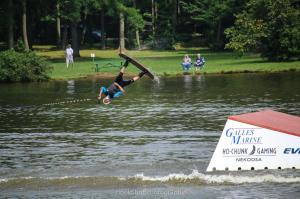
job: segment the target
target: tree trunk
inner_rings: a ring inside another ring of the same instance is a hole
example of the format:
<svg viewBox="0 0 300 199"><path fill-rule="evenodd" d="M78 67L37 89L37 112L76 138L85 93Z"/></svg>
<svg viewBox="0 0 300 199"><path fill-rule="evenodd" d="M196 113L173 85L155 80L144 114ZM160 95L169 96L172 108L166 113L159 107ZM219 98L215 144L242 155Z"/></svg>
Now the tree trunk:
<svg viewBox="0 0 300 199"><path fill-rule="evenodd" d="M83 27L81 39L81 44L83 45L85 41L85 37L87 28L86 22L88 13L88 9L86 5L83 12Z"/></svg>
<svg viewBox="0 0 300 199"><path fill-rule="evenodd" d="M60 12L60 5L58 1L56 5L57 13L56 20L57 36L57 48L59 48L61 44L61 30L60 25L61 27Z"/></svg>
<svg viewBox="0 0 300 199"><path fill-rule="evenodd" d="M138 49L139 50L141 50L141 47L139 35L139 31L137 29L136 32L136 38Z"/></svg>
<svg viewBox="0 0 300 199"><path fill-rule="evenodd" d="M25 47L25 49L29 50L28 38L27 34L27 30L26 15L26 0L23 0L22 3L22 8L23 6L22 13L23 11L22 16L22 25L23 35L23 39Z"/></svg>
<svg viewBox="0 0 300 199"><path fill-rule="evenodd" d="M124 15L121 11L120 13L120 33L119 38L120 44L119 42L120 47L120 51L126 50L125 49L125 22Z"/></svg>
<svg viewBox="0 0 300 199"><path fill-rule="evenodd" d="M154 37L155 33L155 9L156 11L155 6L155 0L152 0L152 34Z"/></svg>
<svg viewBox="0 0 300 199"><path fill-rule="evenodd" d="M153 45L156 46L156 22L158 19L158 2L157 4L156 0L152 0L152 31Z"/></svg>
<svg viewBox="0 0 300 199"><path fill-rule="evenodd" d="M14 47L14 14L13 10L14 12L13 0L9 0L8 3L8 49L13 49Z"/></svg>
<svg viewBox="0 0 300 199"><path fill-rule="evenodd" d="M68 25L66 24L64 24L63 32L62 45L62 49L65 49L67 45L68 41L67 42L68 36Z"/></svg>
<svg viewBox="0 0 300 199"><path fill-rule="evenodd" d="M158 2L153 3L155 4L155 11L154 9L155 13L155 23L157 21L158 17Z"/></svg>
<svg viewBox="0 0 300 199"><path fill-rule="evenodd" d="M27 31L27 35L29 47L29 49L33 49L33 44L35 40L34 35L35 37L34 33L36 32L36 21L38 20L36 20L38 16L37 17L37 12L31 12L30 14L30 10L27 9L26 14L27 17L26 18L27 25L26 26ZM30 1L27 1L27 5L28 3Z"/></svg>
<svg viewBox="0 0 300 199"><path fill-rule="evenodd" d="M105 14L103 9L101 12L101 44L103 51L106 47L106 43L105 45L106 42L106 38L105 25Z"/></svg>
<svg viewBox="0 0 300 199"><path fill-rule="evenodd" d="M80 57L79 48L79 40L78 35L77 24L76 22L72 22L71 24L71 28L72 42L73 53L74 57Z"/></svg>
<svg viewBox="0 0 300 199"><path fill-rule="evenodd" d="M140 40L139 35L139 31L137 28L135 32L136 36L136 40L137 44L139 50L141 50ZM136 4L136 0L133 1L134 6L135 10L137 8Z"/></svg>
<svg viewBox="0 0 300 199"><path fill-rule="evenodd" d="M214 48L217 50L223 49L222 48L221 33L222 24L221 19L218 23L217 32L216 39L216 43Z"/></svg>
<svg viewBox="0 0 300 199"><path fill-rule="evenodd" d="M175 34L177 24L178 14L178 0L173 0L172 3L173 12L172 15L172 21L173 31Z"/></svg>
<svg viewBox="0 0 300 199"><path fill-rule="evenodd" d="M218 44L220 42L221 34L221 19L218 23L217 33L217 37L216 38Z"/></svg>

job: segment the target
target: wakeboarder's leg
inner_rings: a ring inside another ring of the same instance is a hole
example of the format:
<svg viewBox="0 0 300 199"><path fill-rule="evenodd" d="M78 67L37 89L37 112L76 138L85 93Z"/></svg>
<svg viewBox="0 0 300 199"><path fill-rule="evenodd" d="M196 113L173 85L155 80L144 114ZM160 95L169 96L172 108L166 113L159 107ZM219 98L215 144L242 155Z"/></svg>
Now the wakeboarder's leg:
<svg viewBox="0 0 300 199"><path fill-rule="evenodd" d="M103 100L103 104L107 105L111 103L111 100L109 96L106 96Z"/></svg>
<svg viewBox="0 0 300 199"><path fill-rule="evenodd" d="M98 96L98 100L101 100L102 92L102 88L101 86L100 91Z"/></svg>
<svg viewBox="0 0 300 199"><path fill-rule="evenodd" d="M138 80L144 75L149 72L147 71L143 71L141 72L140 72L138 76L133 77L133 80L134 82Z"/></svg>
<svg viewBox="0 0 300 199"><path fill-rule="evenodd" d="M123 73L125 72L125 70L129 64L129 60L126 60L121 69L120 72Z"/></svg>

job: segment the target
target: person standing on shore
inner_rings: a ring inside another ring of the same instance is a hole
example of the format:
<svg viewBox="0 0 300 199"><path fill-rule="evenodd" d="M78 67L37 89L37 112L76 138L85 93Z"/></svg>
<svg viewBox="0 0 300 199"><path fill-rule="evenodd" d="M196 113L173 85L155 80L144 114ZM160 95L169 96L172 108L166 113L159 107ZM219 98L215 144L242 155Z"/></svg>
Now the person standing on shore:
<svg viewBox="0 0 300 199"><path fill-rule="evenodd" d="M71 65L72 63L72 67L74 66L73 53L73 49L72 49L70 44L68 44L68 45L65 52L66 60L66 65L68 69L70 63Z"/></svg>

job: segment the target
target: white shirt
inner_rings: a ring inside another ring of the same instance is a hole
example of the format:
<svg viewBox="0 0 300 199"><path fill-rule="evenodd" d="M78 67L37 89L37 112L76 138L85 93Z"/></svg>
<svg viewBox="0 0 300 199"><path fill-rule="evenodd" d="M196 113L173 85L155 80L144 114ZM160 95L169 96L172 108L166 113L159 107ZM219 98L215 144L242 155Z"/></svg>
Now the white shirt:
<svg viewBox="0 0 300 199"><path fill-rule="evenodd" d="M70 47L66 49L66 53L67 57L69 57L73 56L73 49Z"/></svg>

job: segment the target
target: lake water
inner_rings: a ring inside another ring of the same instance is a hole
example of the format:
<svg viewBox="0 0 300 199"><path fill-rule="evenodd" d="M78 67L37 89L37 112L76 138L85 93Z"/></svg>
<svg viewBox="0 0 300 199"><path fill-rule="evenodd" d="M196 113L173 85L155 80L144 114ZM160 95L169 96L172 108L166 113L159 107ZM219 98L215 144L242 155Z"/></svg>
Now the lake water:
<svg viewBox="0 0 300 199"><path fill-rule="evenodd" d="M126 95L113 101L112 105L97 104L96 97L100 84L108 85L112 80L108 79L57 81L42 83L0 84L0 198L198 198L298 198L300 194L300 170L290 170L227 172L205 172L228 116L247 112L251 112L270 108L274 110L296 115L300 115L300 73L280 73L276 74L247 74L190 76L167 78L160 78L153 82L145 78L126 89Z"/></svg>

